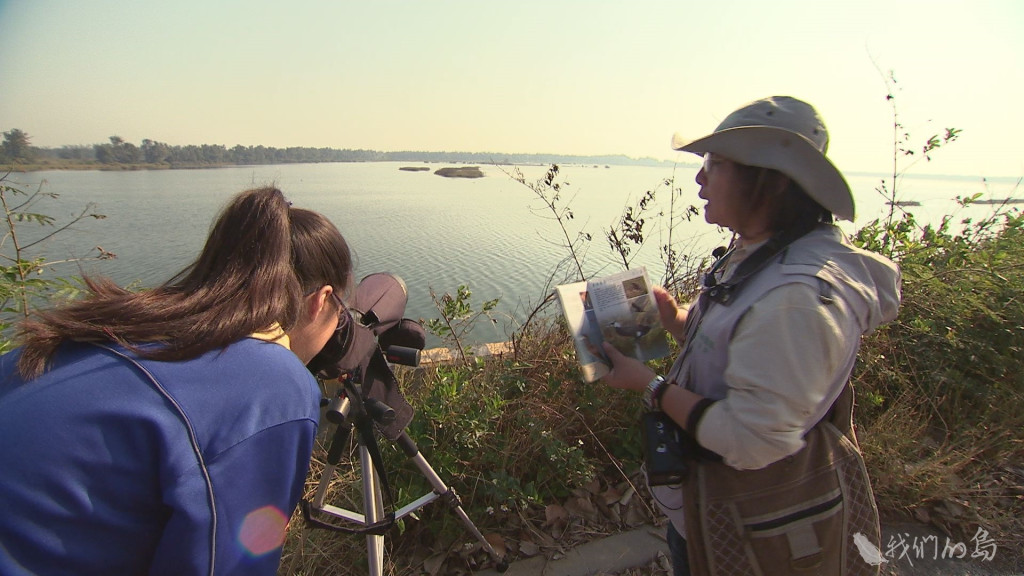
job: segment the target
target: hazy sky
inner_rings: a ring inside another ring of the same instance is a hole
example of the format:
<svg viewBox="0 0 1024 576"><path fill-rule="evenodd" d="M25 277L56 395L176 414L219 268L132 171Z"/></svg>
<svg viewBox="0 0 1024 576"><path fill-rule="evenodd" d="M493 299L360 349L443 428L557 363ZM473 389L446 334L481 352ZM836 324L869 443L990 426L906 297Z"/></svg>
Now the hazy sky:
<svg viewBox="0 0 1024 576"><path fill-rule="evenodd" d="M101 143L114 134L138 145L145 138L174 144L211 144L524 153L619 154L691 161L668 147L673 131L696 137L708 132L729 112L748 101L773 94L789 94L810 101L821 111L832 136L830 156L842 170L884 172L892 168L893 120L883 77L895 73L897 110L916 147L948 126L963 129L960 140L915 171L990 177L1024 175L1024 2L1017 0L922 1L900 0L717 0L702 2L671 0L348 1L344 0L0 0L0 131L22 128L37 146Z"/></svg>

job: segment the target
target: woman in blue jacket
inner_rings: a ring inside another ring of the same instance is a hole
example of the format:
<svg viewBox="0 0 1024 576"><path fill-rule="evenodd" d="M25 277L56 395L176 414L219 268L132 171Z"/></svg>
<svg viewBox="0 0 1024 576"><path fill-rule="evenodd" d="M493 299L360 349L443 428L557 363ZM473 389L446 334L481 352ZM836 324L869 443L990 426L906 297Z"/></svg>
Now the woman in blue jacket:
<svg viewBox="0 0 1024 576"><path fill-rule="evenodd" d="M196 261L161 287L133 293L103 279L87 279L88 297L34 315L21 326L19 348L0 358L0 572L4 574L275 574L288 521L302 493L319 418L320 387L304 365L324 346L343 317L342 295L353 285L350 249L336 227L320 214L291 206L279 189L259 188L238 194L222 211Z"/></svg>

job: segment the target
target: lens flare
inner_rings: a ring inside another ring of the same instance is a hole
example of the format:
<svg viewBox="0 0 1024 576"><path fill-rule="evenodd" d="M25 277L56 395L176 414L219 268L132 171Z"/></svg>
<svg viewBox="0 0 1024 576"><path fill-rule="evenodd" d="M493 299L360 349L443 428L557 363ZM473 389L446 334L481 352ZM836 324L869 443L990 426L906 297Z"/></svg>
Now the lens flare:
<svg viewBox="0 0 1024 576"><path fill-rule="evenodd" d="M248 553L254 556L259 556L277 549L284 543L288 521L288 517L274 506L267 506L249 513L245 518L239 532L239 542Z"/></svg>

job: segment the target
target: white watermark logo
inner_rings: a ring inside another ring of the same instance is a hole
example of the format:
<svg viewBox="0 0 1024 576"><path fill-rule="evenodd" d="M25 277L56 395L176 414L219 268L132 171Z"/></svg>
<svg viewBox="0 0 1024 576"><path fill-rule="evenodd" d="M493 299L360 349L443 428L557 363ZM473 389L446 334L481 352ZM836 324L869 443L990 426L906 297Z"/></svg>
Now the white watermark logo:
<svg viewBox="0 0 1024 576"><path fill-rule="evenodd" d="M853 534L853 541L863 560L869 564L877 566L890 561L907 561L912 566L914 560L935 560L954 559L961 560L969 558L975 560L992 561L996 555L997 547L994 540L984 528L979 527L970 541L970 545L963 542L952 541L948 536L943 543L938 536L912 536L907 533L891 535L884 551L875 546L868 537L860 533Z"/></svg>
<svg viewBox="0 0 1024 576"><path fill-rule="evenodd" d="M877 547L864 535L858 532L854 534L853 539L862 559L869 564L873 566L877 566L888 561Z"/></svg>

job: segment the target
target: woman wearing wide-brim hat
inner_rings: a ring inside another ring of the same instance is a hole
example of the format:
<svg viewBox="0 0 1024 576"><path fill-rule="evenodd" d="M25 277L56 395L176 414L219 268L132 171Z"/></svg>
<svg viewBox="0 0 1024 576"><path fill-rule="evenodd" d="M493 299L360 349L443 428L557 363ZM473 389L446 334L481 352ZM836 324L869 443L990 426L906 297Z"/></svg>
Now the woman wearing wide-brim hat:
<svg viewBox="0 0 1024 576"><path fill-rule="evenodd" d="M650 486L655 499L669 519L669 540L675 574L877 574L879 539L877 511L851 425L852 397L849 382L862 335L895 318L900 302L900 273L894 262L854 246L833 222L837 218L854 220L854 201L848 184L826 155L829 133L811 105L790 97L771 97L747 104L726 117L711 135L689 141L675 137L672 147L704 157L696 177L708 222L732 230L735 240L705 276L703 292L690 307L682 307L662 288L655 289L663 324L679 343L682 352L663 379L644 364L605 347L615 367L604 379L610 386L640 391L650 411L661 411L679 426L688 469L681 484Z"/></svg>

